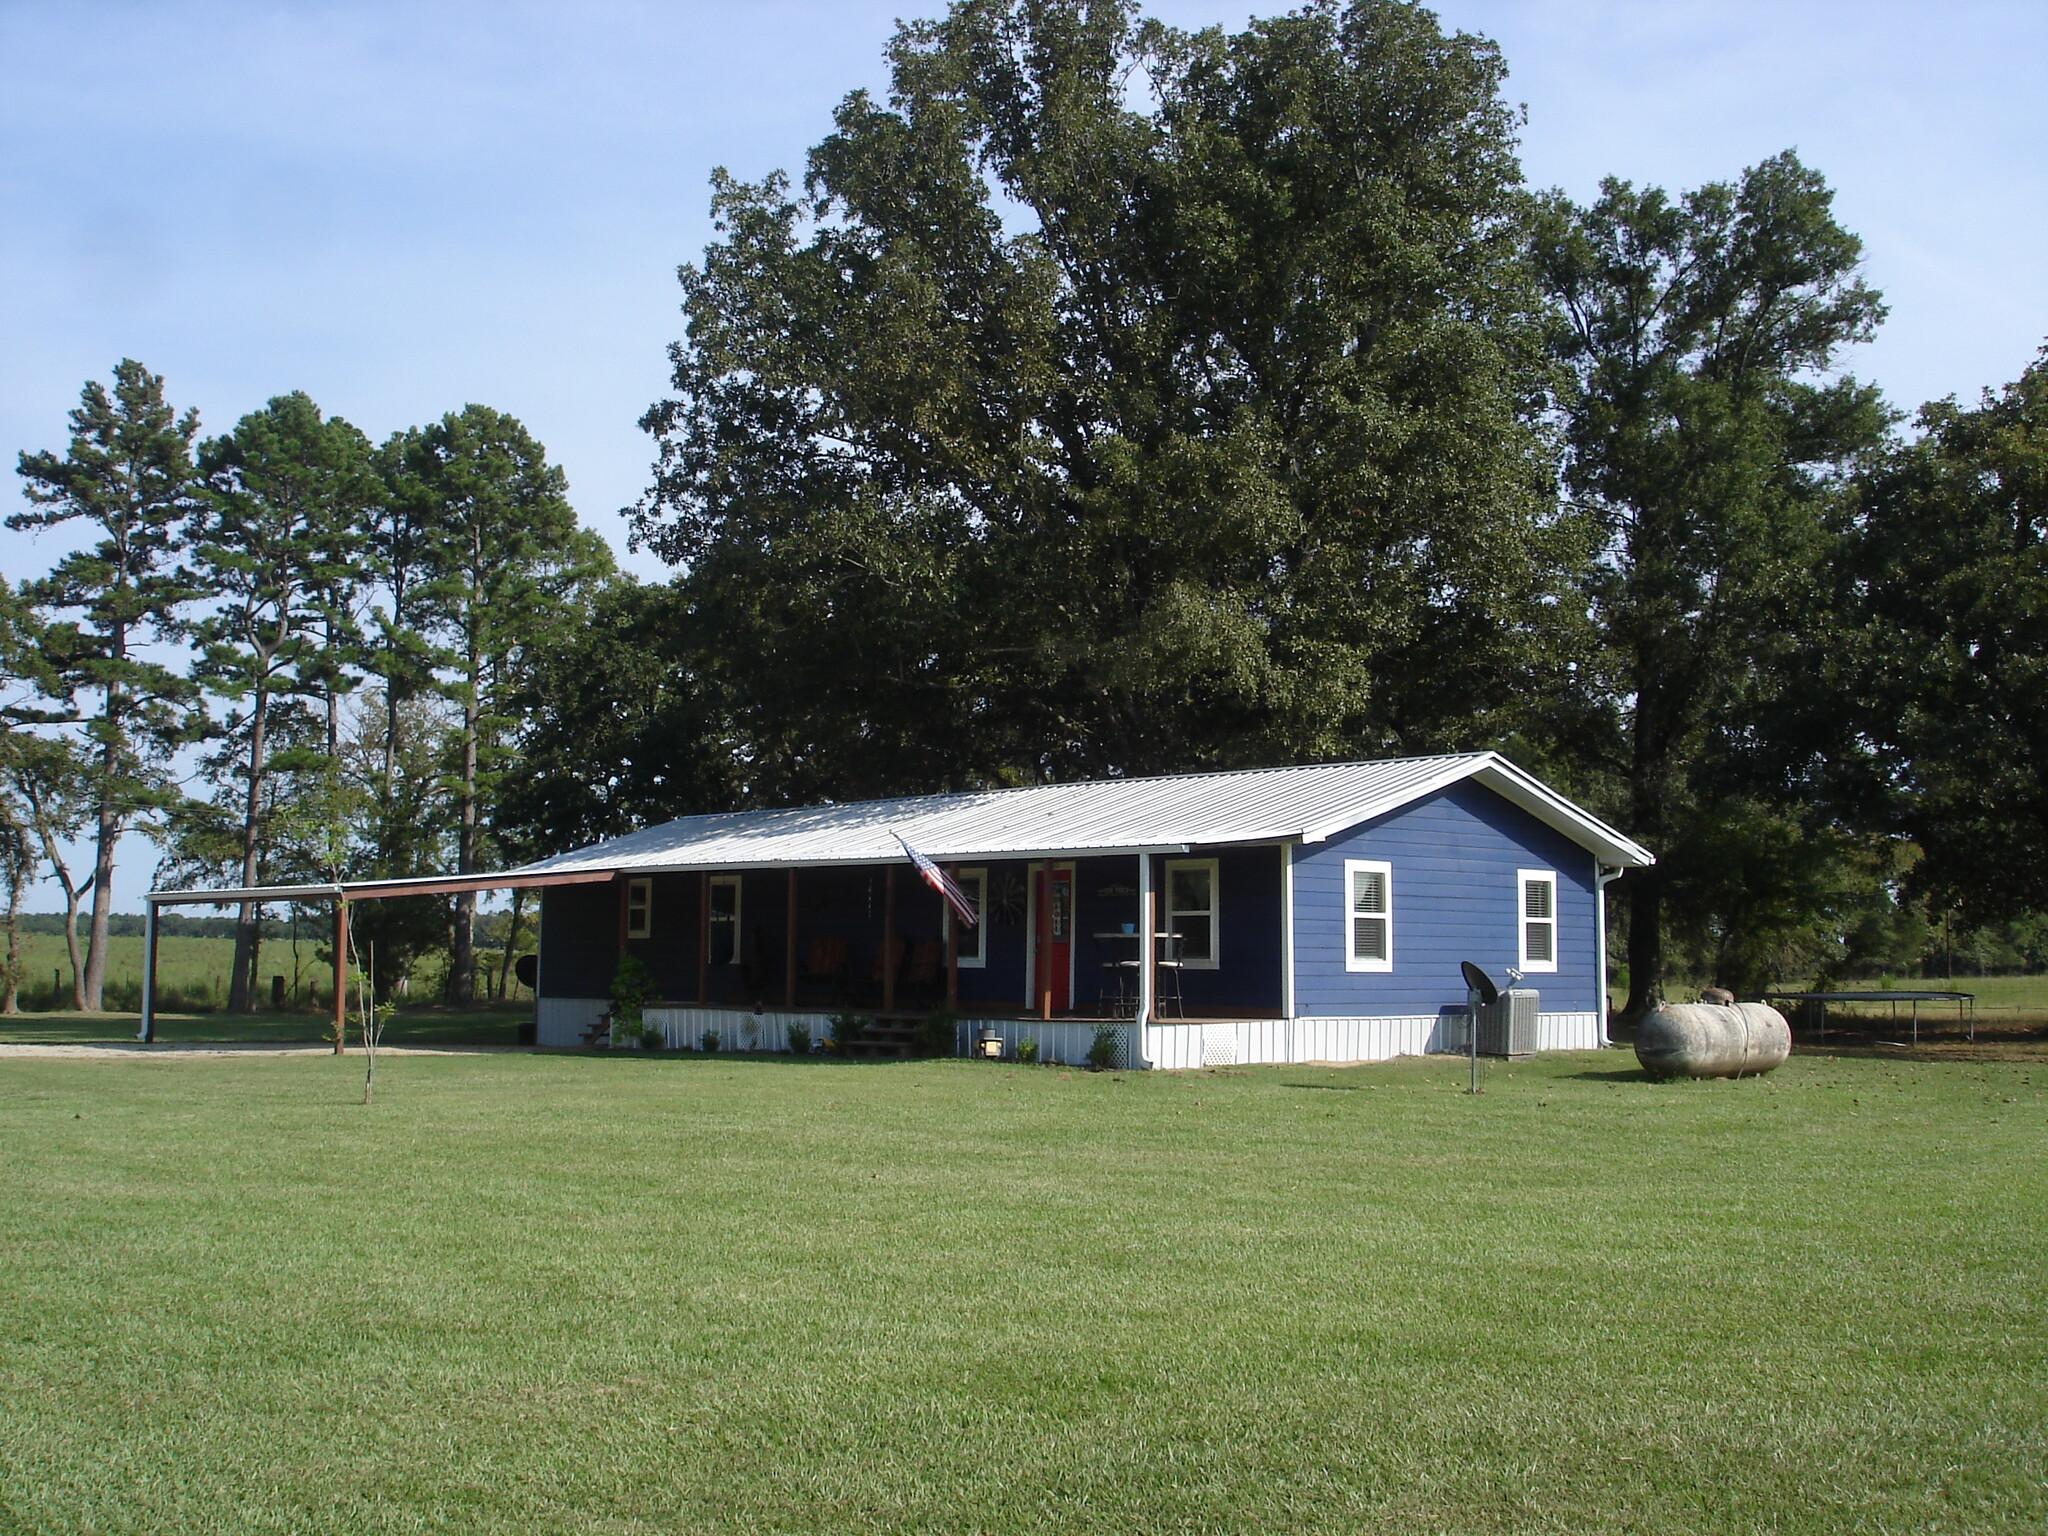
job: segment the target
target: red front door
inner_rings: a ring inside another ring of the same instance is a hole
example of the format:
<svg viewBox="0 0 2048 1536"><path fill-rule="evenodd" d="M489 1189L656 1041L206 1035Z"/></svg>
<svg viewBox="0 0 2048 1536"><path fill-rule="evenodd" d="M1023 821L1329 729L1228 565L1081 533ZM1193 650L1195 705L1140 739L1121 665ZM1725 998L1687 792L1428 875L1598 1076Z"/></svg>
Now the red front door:
<svg viewBox="0 0 2048 1536"><path fill-rule="evenodd" d="M1071 1010L1071 962L1073 938L1074 890L1072 868L1040 868L1036 875L1035 900L1037 927L1034 949L1036 958L1033 994L1043 1018Z"/></svg>

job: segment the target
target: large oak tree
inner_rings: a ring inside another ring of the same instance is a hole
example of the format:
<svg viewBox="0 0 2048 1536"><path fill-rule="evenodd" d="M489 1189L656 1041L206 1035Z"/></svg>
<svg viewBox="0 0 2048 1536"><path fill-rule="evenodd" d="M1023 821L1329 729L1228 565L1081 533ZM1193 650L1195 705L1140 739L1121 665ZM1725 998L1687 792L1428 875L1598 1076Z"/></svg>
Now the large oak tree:
<svg viewBox="0 0 2048 1536"><path fill-rule="evenodd" d="M1560 352L1577 377L1565 428L1565 482L1574 503L1597 521L1603 540L1583 585L1599 648L1570 699L1565 733L1581 777L1605 789L1629 832L1659 852L1660 864L1626 879L1631 1015L1659 997L1667 960L1665 922L1674 905L1731 885L1715 875L1745 842L1744 781L1737 762L1760 712L1789 685L1804 616L1813 616L1845 510L1847 475L1883 435L1889 419L1874 390L1834 371L1842 348L1869 336L1883 314L1879 296L1860 279L1861 242L1836 222L1824 180L1788 153L1679 197L1610 180L1589 207L1554 198L1539 225L1538 254L1560 317ZM1754 944L1715 945L1731 965ZM1790 897L1788 911L1811 912L1807 897Z"/></svg>
<svg viewBox="0 0 2048 1536"><path fill-rule="evenodd" d="M1318 5L1232 33L1186 33L1140 19L1134 6L1073 0L961 0L942 20L903 27L892 44L889 99L848 96L803 182L716 180L717 243L682 273L689 333L673 350L675 394L646 417L661 446L655 486L637 510L637 535L678 565L735 741L743 796L801 799L1014 779L1172 770L1451 747L1493 740L1562 655L1548 638L1579 532L1555 514L1539 417L1549 382L1501 59L1493 46L1394 0Z"/></svg>

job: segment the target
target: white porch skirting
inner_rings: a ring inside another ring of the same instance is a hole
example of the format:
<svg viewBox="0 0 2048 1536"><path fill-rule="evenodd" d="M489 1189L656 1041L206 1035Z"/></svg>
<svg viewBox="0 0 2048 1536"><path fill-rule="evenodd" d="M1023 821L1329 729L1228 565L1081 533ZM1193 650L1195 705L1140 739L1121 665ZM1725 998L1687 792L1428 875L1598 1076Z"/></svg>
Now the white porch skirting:
<svg viewBox="0 0 2048 1536"><path fill-rule="evenodd" d="M788 1027L799 1024L808 1029L814 1046L828 1035L831 1016L829 1012L767 1013L756 1014L750 1009L725 1009L691 1006L645 1008L642 1022L661 1031L667 1048L697 1050L705 1033L717 1032L720 1050L785 1052L788 1048Z"/></svg>
<svg viewBox="0 0 2048 1536"><path fill-rule="evenodd" d="M1144 1029L1143 1063L1162 1069L1197 1069L1207 1066L1372 1061L1465 1049L1463 1018L1456 1013L1406 1016L1301 1018L1292 1020L1200 1021L1157 1024ZM680 1006L646 1008L644 1022L660 1030L669 1049L696 1049L706 1031L716 1031L723 1050L787 1051L789 1025L806 1025L815 1046L828 1035L831 1013L756 1013L746 1010ZM1005 1057L1014 1059L1020 1040L1037 1039L1041 1061L1083 1064L1099 1025L1083 1022L961 1018L957 1023L956 1054L969 1055L973 1038L986 1027L1002 1037ZM583 1034L609 1005L607 999L541 998L537 1005L537 1044L571 1048L583 1044ZM1539 1013L1538 1050L1590 1050L1604 1044L1598 1013ZM1118 1024L1117 1067L1134 1068L1140 1064L1136 1025Z"/></svg>
<svg viewBox="0 0 2048 1536"><path fill-rule="evenodd" d="M1210 1021L1155 1025L1147 1030L1147 1057L1153 1067L1187 1069L1224 1065L1373 1061L1466 1049L1463 1016L1454 1013L1404 1016L1299 1018L1294 1020ZM1594 1049L1603 1044L1598 1013L1539 1013L1537 1046L1539 1050Z"/></svg>

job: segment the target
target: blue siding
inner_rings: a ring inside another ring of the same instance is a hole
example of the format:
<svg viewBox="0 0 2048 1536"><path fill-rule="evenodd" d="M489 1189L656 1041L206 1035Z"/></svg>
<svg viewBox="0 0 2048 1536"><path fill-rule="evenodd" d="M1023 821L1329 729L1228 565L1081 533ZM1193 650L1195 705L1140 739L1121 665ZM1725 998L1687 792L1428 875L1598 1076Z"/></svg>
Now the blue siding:
<svg viewBox="0 0 2048 1536"><path fill-rule="evenodd" d="M1484 787L1466 782L1325 841L1296 848L1294 868L1296 1011L1299 1016L1381 1016L1432 1013L1465 1000L1458 962L1472 959L1499 981L1518 958L1517 871L1522 868L1553 869L1558 877L1558 972L1532 974L1522 985L1539 989L1545 1013L1596 1010L1594 855ZM1344 865L1346 859L1385 859L1392 867L1394 953L1391 973L1355 973L1346 971Z"/></svg>
<svg viewBox="0 0 2048 1536"><path fill-rule="evenodd" d="M1279 1017L1282 1006L1282 854L1277 846L1228 848L1194 848L1189 855L1155 858L1155 886L1165 892L1165 866L1181 857L1218 859L1217 966L1213 969L1184 968L1181 979L1186 1013L1216 1017Z"/></svg>

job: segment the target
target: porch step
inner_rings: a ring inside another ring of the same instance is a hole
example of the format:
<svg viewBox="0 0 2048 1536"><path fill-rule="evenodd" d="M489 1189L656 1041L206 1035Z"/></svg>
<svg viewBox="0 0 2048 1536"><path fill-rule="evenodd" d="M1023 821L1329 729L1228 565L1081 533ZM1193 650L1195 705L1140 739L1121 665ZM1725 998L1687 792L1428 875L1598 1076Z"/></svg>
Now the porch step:
<svg viewBox="0 0 2048 1536"><path fill-rule="evenodd" d="M914 1056L918 1043L918 1032L914 1026L885 1023L871 1023L863 1029L859 1038L848 1043L844 1053L850 1057L881 1060L906 1060Z"/></svg>

